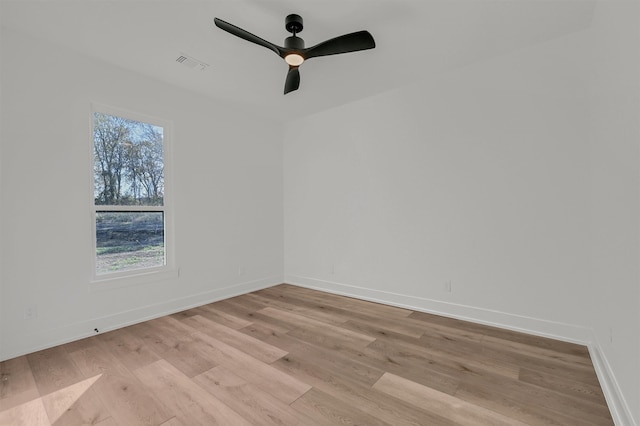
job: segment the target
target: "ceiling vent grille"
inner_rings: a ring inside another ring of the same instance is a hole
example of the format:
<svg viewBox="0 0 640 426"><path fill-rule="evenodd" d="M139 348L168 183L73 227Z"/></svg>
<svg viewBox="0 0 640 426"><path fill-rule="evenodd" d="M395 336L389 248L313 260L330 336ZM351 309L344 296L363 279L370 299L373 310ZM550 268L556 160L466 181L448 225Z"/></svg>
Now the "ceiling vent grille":
<svg viewBox="0 0 640 426"><path fill-rule="evenodd" d="M204 71L209 65L199 60L189 56L181 53L175 61L192 69Z"/></svg>

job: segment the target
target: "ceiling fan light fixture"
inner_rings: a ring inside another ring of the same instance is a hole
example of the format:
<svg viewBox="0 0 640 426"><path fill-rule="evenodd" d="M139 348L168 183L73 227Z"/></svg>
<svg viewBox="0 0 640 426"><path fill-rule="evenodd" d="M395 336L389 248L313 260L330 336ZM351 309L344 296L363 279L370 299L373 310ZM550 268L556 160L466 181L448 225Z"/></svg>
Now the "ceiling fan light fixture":
<svg viewBox="0 0 640 426"><path fill-rule="evenodd" d="M284 58L287 64L291 66L299 66L304 62L304 58L300 55L296 53L293 53L289 54Z"/></svg>

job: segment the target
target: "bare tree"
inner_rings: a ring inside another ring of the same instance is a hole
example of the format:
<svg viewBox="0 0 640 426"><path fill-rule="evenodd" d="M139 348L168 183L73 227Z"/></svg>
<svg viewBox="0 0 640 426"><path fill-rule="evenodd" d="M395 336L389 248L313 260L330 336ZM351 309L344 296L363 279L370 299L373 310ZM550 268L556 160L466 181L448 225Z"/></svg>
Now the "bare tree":
<svg viewBox="0 0 640 426"><path fill-rule="evenodd" d="M164 183L163 137L161 128L149 124L100 113L94 113L94 162L95 202L99 205L129 205L133 204L154 205L163 205Z"/></svg>
<svg viewBox="0 0 640 426"><path fill-rule="evenodd" d="M109 116L105 114L95 113L94 118L94 176L96 192L95 196L97 204L119 204L122 197L122 183L124 163L126 157L125 148L130 141L130 129L126 119L119 117Z"/></svg>

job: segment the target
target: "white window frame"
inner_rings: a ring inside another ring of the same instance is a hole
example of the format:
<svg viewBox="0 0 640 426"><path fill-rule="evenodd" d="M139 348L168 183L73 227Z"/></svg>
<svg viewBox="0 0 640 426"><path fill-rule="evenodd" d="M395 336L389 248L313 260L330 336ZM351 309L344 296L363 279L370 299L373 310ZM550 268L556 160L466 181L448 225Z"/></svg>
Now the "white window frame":
<svg viewBox="0 0 640 426"><path fill-rule="evenodd" d="M91 231L91 268L90 291L95 291L141 284L178 277L178 270L175 264L173 217L173 206L172 202L173 190L172 146L173 126L171 121L97 103L92 103L90 114L90 134L89 139L90 165L90 193ZM101 113L125 118L154 125L163 128L164 193L162 206L107 206L95 204L94 165L94 113ZM102 274L97 274L97 262L96 249L97 245L96 226L96 215L97 211L134 211L138 212L149 211L164 211L164 237L165 265L156 267L145 268Z"/></svg>

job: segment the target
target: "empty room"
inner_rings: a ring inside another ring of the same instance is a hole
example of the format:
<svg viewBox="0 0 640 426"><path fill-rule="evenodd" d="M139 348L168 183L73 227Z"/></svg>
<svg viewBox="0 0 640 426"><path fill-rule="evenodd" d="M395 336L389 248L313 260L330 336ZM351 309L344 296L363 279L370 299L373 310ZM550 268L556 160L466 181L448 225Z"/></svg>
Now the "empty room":
<svg viewBox="0 0 640 426"><path fill-rule="evenodd" d="M206 1L0 0L0 424L5 425L475 425L640 425L640 2L633 0L346 0L212 0Z"/></svg>

